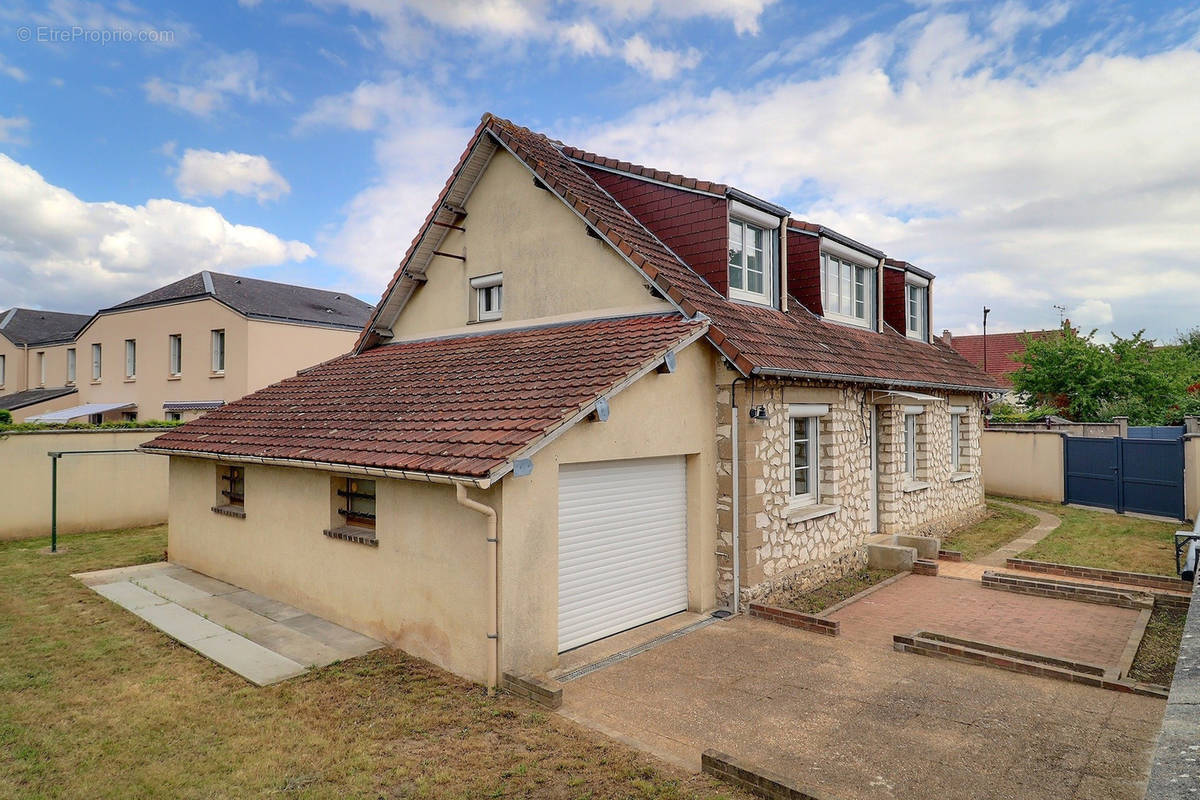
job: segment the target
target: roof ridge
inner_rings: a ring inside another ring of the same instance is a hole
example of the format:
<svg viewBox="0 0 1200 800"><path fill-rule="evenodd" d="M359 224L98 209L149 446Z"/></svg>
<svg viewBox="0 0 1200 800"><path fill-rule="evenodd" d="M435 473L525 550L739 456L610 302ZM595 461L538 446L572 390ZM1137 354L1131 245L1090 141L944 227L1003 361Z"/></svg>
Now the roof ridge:
<svg viewBox="0 0 1200 800"><path fill-rule="evenodd" d="M387 347L468 338L481 338L557 328L561 328L615 321L659 317L666 319L677 319L686 324L693 325L704 324L707 320L707 316L683 317L677 310L668 311L637 311L613 315L604 315L575 319L514 326L514 327L452 333L409 339L393 340L378 346Z"/></svg>

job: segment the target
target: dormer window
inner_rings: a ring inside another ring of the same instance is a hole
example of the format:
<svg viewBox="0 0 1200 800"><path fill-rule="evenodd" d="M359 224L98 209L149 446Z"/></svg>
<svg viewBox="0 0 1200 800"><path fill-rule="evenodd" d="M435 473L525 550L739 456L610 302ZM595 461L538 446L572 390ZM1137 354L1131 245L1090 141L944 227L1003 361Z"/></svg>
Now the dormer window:
<svg viewBox="0 0 1200 800"><path fill-rule="evenodd" d="M470 279L470 285L474 295L475 313L475 321L492 321L501 319L502 313L502 272Z"/></svg>
<svg viewBox="0 0 1200 800"><path fill-rule="evenodd" d="M928 288L929 282L925 279L911 274L906 276L905 291L906 325L906 333L908 337L928 342L929 318Z"/></svg>
<svg viewBox="0 0 1200 800"><path fill-rule="evenodd" d="M823 241L821 256L821 275L824 316L833 320L871 329L875 328L876 267L870 263L867 256L857 257L847 248L835 248L836 243Z"/></svg>
<svg viewBox="0 0 1200 800"><path fill-rule="evenodd" d="M728 252L728 281L730 298L764 305L774 305L774 296L779 218L736 201L731 201L730 206Z"/></svg>

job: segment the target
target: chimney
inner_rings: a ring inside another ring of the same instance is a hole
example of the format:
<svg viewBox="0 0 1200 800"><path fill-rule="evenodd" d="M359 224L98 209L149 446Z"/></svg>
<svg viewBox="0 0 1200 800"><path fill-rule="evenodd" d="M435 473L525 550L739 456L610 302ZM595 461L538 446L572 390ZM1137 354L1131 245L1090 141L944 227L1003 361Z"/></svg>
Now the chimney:
<svg viewBox="0 0 1200 800"><path fill-rule="evenodd" d="M952 337L951 333L948 329L944 329L941 337L944 343L949 347L953 347L952 341Z"/></svg>

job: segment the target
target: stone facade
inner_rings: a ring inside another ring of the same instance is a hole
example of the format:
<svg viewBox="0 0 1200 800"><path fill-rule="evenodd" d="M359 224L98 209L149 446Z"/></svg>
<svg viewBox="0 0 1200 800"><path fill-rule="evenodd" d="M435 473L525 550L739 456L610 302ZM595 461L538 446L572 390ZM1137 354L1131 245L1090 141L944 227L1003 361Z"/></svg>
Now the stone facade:
<svg viewBox="0 0 1200 800"><path fill-rule="evenodd" d="M748 601L784 588L815 586L834 579L866 563L866 543L874 528L871 505L872 425L872 390L855 385L764 379L737 383L741 574L742 601ZM980 397L944 395L927 406L918 432L919 474L924 486L905 480L902 405L877 405L879 486L878 505L879 533L939 534L979 517L983 512L983 491L979 467ZM718 593L720 602L727 602L733 587L731 394L729 382L717 387L718 501ZM827 404L829 412L819 418L819 496L815 505L796 507L791 494L791 425L789 409L796 404ZM951 474L950 403L968 407L960 425L961 473ZM751 407L763 407L766 418L750 419Z"/></svg>

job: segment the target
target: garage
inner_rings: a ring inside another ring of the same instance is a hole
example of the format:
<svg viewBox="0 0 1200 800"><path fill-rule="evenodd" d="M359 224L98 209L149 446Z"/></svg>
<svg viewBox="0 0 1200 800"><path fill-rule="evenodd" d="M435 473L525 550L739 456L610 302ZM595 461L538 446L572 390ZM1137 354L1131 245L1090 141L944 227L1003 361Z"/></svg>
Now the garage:
<svg viewBox="0 0 1200 800"><path fill-rule="evenodd" d="M558 648L561 652L687 609L687 496L685 458L671 457L584 463L559 467L559 585Z"/></svg>

